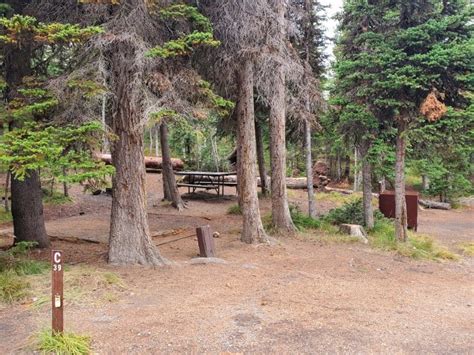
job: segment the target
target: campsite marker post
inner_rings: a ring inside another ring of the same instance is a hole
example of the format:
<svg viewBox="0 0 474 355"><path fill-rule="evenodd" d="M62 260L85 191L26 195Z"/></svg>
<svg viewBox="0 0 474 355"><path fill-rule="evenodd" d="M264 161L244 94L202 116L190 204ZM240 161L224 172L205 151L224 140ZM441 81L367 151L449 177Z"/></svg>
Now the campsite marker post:
<svg viewBox="0 0 474 355"><path fill-rule="evenodd" d="M63 332L64 325L63 312L63 261L62 257L63 255L62 251L58 250L52 250L52 293L52 329L53 335Z"/></svg>
<svg viewBox="0 0 474 355"><path fill-rule="evenodd" d="M197 227L196 231L198 242L200 253L200 257L215 257L216 255L214 241L212 235L210 231L210 225L205 226Z"/></svg>

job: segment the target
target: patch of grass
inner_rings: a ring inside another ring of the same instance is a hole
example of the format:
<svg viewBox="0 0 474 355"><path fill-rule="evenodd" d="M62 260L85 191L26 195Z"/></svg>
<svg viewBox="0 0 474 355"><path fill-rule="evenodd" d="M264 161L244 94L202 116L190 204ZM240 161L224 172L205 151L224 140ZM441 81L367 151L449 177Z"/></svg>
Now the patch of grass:
<svg viewBox="0 0 474 355"><path fill-rule="evenodd" d="M0 251L0 272L13 271L19 276L30 275L34 275L41 274L49 268L48 263L34 260L26 259L26 256L29 250L35 246L35 242L21 242L6 251Z"/></svg>
<svg viewBox="0 0 474 355"><path fill-rule="evenodd" d="M409 237L407 242L398 242L395 237L393 222L387 219L377 219L374 228L369 233L369 240L372 246L383 250L394 251L401 255L415 259L439 260L458 260L459 256L451 252L434 241L431 237L423 235L418 235L409 231Z"/></svg>
<svg viewBox="0 0 474 355"><path fill-rule="evenodd" d="M120 287L123 288L125 287L123 280L120 276L112 272L104 272L102 275L105 281L108 285L115 285Z"/></svg>
<svg viewBox="0 0 474 355"><path fill-rule="evenodd" d="M242 211L240 206L238 204L234 204L229 207L227 211L227 214L234 215L242 215Z"/></svg>
<svg viewBox="0 0 474 355"><path fill-rule="evenodd" d="M45 329L36 334L36 343L35 345L36 349L44 353L62 355L82 355L91 353L91 341L90 337L69 332L62 333L53 335L50 329Z"/></svg>
<svg viewBox="0 0 474 355"><path fill-rule="evenodd" d="M11 212L6 212L4 208L0 208L0 223L7 223L12 221L12 217Z"/></svg>
<svg viewBox="0 0 474 355"><path fill-rule="evenodd" d="M47 263L33 260L25 259L27 253L34 245L34 243L25 242L21 242L8 250L0 252L0 301L8 304L22 300L28 296L30 287L30 284L24 276L31 275L36 275L44 273L49 267Z"/></svg>
<svg viewBox="0 0 474 355"><path fill-rule="evenodd" d="M0 301L4 303L10 304L14 302L20 301L28 296L29 283L23 278L18 275L15 271L11 270L7 270L0 273Z"/></svg>
<svg viewBox="0 0 474 355"><path fill-rule="evenodd" d="M59 192L55 191L51 194L50 190L48 193L44 194L43 198L43 202L46 204L55 205L60 205L69 203L73 201L72 198L64 196L64 194Z"/></svg>
<svg viewBox="0 0 474 355"><path fill-rule="evenodd" d="M350 194L343 194L338 192L332 191L331 192L325 193L319 193L315 195L316 197L316 201L327 202L331 202L335 204L337 206L341 206L348 203L352 202L362 197L362 193L358 192Z"/></svg>
<svg viewBox="0 0 474 355"><path fill-rule="evenodd" d="M464 255L469 256L474 256L474 242L465 242L467 243L462 243L458 245Z"/></svg>
<svg viewBox="0 0 474 355"><path fill-rule="evenodd" d="M337 235L337 238L344 236L338 233L338 229L336 226L332 225L323 219L318 219L312 218L300 211L298 207L294 205L290 205L290 213L294 224L298 231L303 233L311 231L315 231L322 232L328 235L334 236ZM271 234L273 229L272 222L272 217L271 213L262 216L262 221L265 229Z"/></svg>

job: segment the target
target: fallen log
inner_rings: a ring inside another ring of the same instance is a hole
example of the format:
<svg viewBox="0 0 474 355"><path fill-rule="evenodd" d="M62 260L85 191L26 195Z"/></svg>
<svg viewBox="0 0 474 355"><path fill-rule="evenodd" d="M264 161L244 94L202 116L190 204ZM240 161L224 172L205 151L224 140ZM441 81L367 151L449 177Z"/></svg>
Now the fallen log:
<svg viewBox="0 0 474 355"><path fill-rule="evenodd" d="M324 191L331 192L336 192L344 194L351 194L355 192L353 190L349 190L337 188L333 188L326 186L324 189Z"/></svg>
<svg viewBox="0 0 474 355"><path fill-rule="evenodd" d="M162 167L162 158L160 157L153 157L145 156L144 160L146 169L161 169ZM182 160L177 158L171 158L173 169L174 170L181 170L184 168L184 164ZM111 154L103 154L101 153L96 155L98 159L102 160L104 162L107 164L112 164Z"/></svg>
<svg viewBox="0 0 474 355"><path fill-rule="evenodd" d="M449 210L452 208L451 205L452 204L433 201L419 199L419 204L424 207L427 208L434 209Z"/></svg>

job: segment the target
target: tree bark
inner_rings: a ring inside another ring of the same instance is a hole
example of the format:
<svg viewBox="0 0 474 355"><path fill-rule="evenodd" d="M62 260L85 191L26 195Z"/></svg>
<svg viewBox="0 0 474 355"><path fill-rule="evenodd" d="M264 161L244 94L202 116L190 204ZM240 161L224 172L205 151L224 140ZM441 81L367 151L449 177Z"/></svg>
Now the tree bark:
<svg viewBox="0 0 474 355"><path fill-rule="evenodd" d="M367 143L365 143L361 150L362 156L361 155L362 163L362 171L363 199L364 219L365 225L368 229L372 229L374 226L374 216L372 202L372 168L371 164L368 160L368 153L369 147Z"/></svg>
<svg viewBox="0 0 474 355"><path fill-rule="evenodd" d="M258 164L260 179L260 183L262 196L266 197L268 194L268 185L267 174L265 164L264 152L263 137L262 131L261 124L257 119L255 123L256 137L256 147Z"/></svg>
<svg viewBox="0 0 474 355"><path fill-rule="evenodd" d="M309 122L305 121L305 142L306 164L306 177L307 183L308 205L308 215L312 218L316 218L316 203L314 195L313 178L312 154L311 137L311 126Z"/></svg>
<svg viewBox="0 0 474 355"><path fill-rule="evenodd" d="M63 184L63 193L65 197L69 197L69 190L68 185L66 181L64 181ZM67 175L67 170L64 166L63 168L63 176L66 177Z"/></svg>
<svg viewBox="0 0 474 355"><path fill-rule="evenodd" d="M354 185L353 190L356 192L361 190L362 176L362 171L360 167L360 153L357 147L355 147L354 150Z"/></svg>
<svg viewBox="0 0 474 355"><path fill-rule="evenodd" d="M253 63L249 60L244 60L237 74L238 78L237 129L237 145L238 149L237 158L237 167L239 198L239 202L242 210L243 220L243 227L241 237L242 241L249 244L254 243L267 242L268 238L264 230L260 214L257 190L256 175L256 146L254 108L253 85Z"/></svg>
<svg viewBox="0 0 474 355"><path fill-rule="evenodd" d="M160 126L160 135L162 154L162 173L163 179L165 186L165 198L172 203L172 205L180 211L184 209L185 205L180 196L172 166L170 149L168 139L168 134L167 123L163 120ZM170 196L166 196L167 193Z"/></svg>
<svg viewBox="0 0 474 355"><path fill-rule="evenodd" d="M270 126L270 142L271 174L272 223L274 228L277 233L294 233L296 229L292 221L288 204L286 185L286 81L284 69L281 64L277 64L274 75L273 90L273 94L270 105L270 116L269 120ZM285 5L283 0L275 0L280 30L279 39L283 43L286 36L286 31L284 22L285 10Z"/></svg>
<svg viewBox="0 0 474 355"><path fill-rule="evenodd" d="M405 165L406 143L405 133L406 127L406 123L399 121L396 142L396 152L395 175L395 234L398 241L406 242L408 234L407 229L407 213L405 193L405 178L404 173Z"/></svg>
<svg viewBox="0 0 474 355"><path fill-rule="evenodd" d="M422 190L426 191L427 190L429 189L429 179L427 175L426 174L422 174Z"/></svg>
<svg viewBox="0 0 474 355"><path fill-rule="evenodd" d="M114 41L107 45L104 51L104 56L109 64L109 77L108 83L113 93L113 106L110 127L117 138L111 144L112 161L116 171L113 179L111 221L108 258L110 263L115 264L163 265L165 262L153 244L149 232L145 187L144 142L144 113L142 107L142 96L139 87L142 81L142 69L139 65L142 61L142 52L137 50L135 41L131 38L118 36Z"/></svg>
<svg viewBox="0 0 474 355"><path fill-rule="evenodd" d="M44 221L42 195L39 175L37 171L28 171L23 181L16 179L12 173L11 178L11 194L12 204L11 208L14 227L15 243L22 241L32 241L37 243L37 247L42 248L49 247L50 243L47 235ZM21 48L12 45L7 47L6 54L4 59L5 73L5 80L7 84L6 100L10 101L15 99L18 89L21 85L25 76L31 75L31 69L30 65L31 55L31 49L26 45ZM23 2L16 5L15 9L20 13L27 2ZM12 129L20 127L21 123L13 121L10 125Z"/></svg>
<svg viewBox="0 0 474 355"><path fill-rule="evenodd" d="M10 211L9 202L9 192L10 182L11 172L8 170L6 174L5 188L4 195L4 207L6 212L8 212Z"/></svg>
<svg viewBox="0 0 474 355"><path fill-rule="evenodd" d="M22 181L14 178L11 179L11 189L12 201L11 208L13 219L15 240L15 244L23 241L36 242L38 248L46 248L50 246L50 242L45 227L43 211L42 194L39 173L36 171L28 171L29 176Z"/></svg>

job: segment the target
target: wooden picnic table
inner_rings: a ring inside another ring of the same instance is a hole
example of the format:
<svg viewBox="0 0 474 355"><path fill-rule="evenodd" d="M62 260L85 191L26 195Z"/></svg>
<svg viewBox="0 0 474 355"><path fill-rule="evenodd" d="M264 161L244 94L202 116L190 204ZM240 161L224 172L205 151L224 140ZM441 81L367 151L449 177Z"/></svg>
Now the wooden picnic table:
<svg viewBox="0 0 474 355"><path fill-rule="evenodd" d="M175 175L180 176L186 176L188 177L187 181L177 183L178 187L188 187L188 193L194 192L198 189L215 190L218 196L224 196L224 190L225 186L237 186L237 182L229 182L225 181L225 177L228 176L235 175L235 172L214 172L192 171L181 171L177 172L174 172Z"/></svg>

